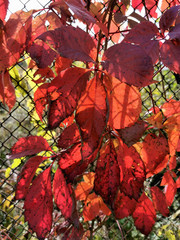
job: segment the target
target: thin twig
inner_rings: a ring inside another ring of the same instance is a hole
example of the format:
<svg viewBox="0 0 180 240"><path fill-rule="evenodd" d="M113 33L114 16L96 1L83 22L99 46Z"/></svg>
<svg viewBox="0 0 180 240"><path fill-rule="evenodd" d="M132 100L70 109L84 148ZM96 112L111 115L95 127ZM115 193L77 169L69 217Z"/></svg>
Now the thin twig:
<svg viewBox="0 0 180 240"><path fill-rule="evenodd" d="M123 240L125 240L121 227L118 220L116 220L117 225L120 231L120 232L122 239Z"/></svg>

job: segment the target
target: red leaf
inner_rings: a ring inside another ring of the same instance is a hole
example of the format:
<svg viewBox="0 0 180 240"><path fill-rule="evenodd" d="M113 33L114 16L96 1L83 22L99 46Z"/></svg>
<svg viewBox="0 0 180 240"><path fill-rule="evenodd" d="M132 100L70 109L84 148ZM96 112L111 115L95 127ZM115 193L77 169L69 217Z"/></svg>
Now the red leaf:
<svg viewBox="0 0 180 240"><path fill-rule="evenodd" d="M136 206L136 202L133 198L131 199L123 193L118 192L118 194L115 201L114 208L115 217L118 219L121 219L129 216L133 213Z"/></svg>
<svg viewBox="0 0 180 240"><path fill-rule="evenodd" d="M82 94L85 89L88 79L89 79L90 71L80 68L69 68L60 73L51 83L48 89L49 94L53 94L55 93L59 94L59 97L50 103L48 118L48 127L49 129L53 129L59 126L59 125L64 119L68 117L73 113Z"/></svg>
<svg viewBox="0 0 180 240"><path fill-rule="evenodd" d="M57 53L51 49L48 45L40 40L37 39L33 44L28 50L28 53L29 51L31 57L36 63L39 68L47 68L57 56Z"/></svg>
<svg viewBox="0 0 180 240"><path fill-rule="evenodd" d="M135 225L139 231L140 230L143 234L147 235L151 232L153 225L154 227L156 217L156 213L154 208L153 205L152 201L143 193L139 199L137 204L136 205L135 211L133 212L133 216L135 224Z"/></svg>
<svg viewBox="0 0 180 240"><path fill-rule="evenodd" d="M153 83L152 79L153 73L153 66L151 58L146 54L142 47L122 42L124 43L117 44L111 47L107 50L105 52L103 56L103 60L105 61L103 65L104 67L108 72L108 73L122 81L135 86L139 87L143 87Z"/></svg>
<svg viewBox="0 0 180 240"><path fill-rule="evenodd" d="M168 160L169 159L168 152L169 152L167 139L162 135L158 136L158 137L154 134L148 134L145 138L142 144L142 148L140 154L143 161L145 165L146 169L147 177L149 177L160 172L161 171L167 166Z"/></svg>
<svg viewBox="0 0 180 240"><path fill-rule="evenodd" d="M137 88L133 86L129 86L129 85L125 83L121 83L118 79L106 77L105 80L107 90L108 94L109 108L109 123L111 127L115 129L119 129L132 126L138 119L141 112L141 96Z"/></svg>
<svg viewBox="0 0 180 240"><path fill-rule="evenodd" d="M36 77L37 75L41 75L41 77L46 78L54 78L55 76L55 75L51 68L47 67L45 68L38 68L36 72L35 72L33 76Z"/></svg>
<svg viewBox="0 0 180 240"><path fill-rule="evenodd" d="M96 51L95 44L93 40L88 33L84 32L84 31L77 27L77 28L70 26L63 26L60 28L56 29L52 31L48 31L39 36L38 38L42 40L47 42L55 49L59 52L62 57L70 58L70 59L89 62L94 62L96 57Z"/></svg>
<svg viewBox="0 0 180 240"><path fill-rule="evenodd" d="M80 161L82 160L81 149L81 143L77 143L61 154L59 158L59 165L62 170L63 168L63 171L65 175L68 182L73 182L74 178L78 175L82 174L84 172L88 165L88 161Z"/></svg>
<svg viewBox="0 0 180 240"><path fill-rule="evenodd" d="M169 206L171 206L174 200L174 198L176 194L177 190L177 188L176 184L171 175L170 172L165 172L165 173L162 179L161 186L164 185L165 185L164 193L165 193L167 204Z"/></svg>
<svg viewBox="0 0 180 240"><path fill-rule="evenodd" d="M72 217L72 213L74 210L74 205L69 188L67 184L63 174L60 168L59 167L56 171L53 182L53 185L54 199L57 206L61 211L63 215L66 219L70 219Z"/></svg>
<svg viewBox="0 0 180 240"><path fill-rule="evenodd" d="M96 150L91 157L87 159L82 160L81 145L81 143L76 143L70 148L64 152L59 156L59 165L62 170L63 168L63 172L66 178L67 182L73 182L76 176L83 174L90 162L91 164L92 160L94 160L97 154Z"/></svg>
<svg viewBox="0 0 180 240"><path fill-rule="evenodd" d="M154 206L156 211L159 211L162 215L166 217L167 216L169 215L169 210L167 205L166 198L164 194L158 187L154 186L155 187L151 187L151 194Z"/></svg>
<svg viewBox="0 0 180 240"><path fill-rule="evenodd" d="M176 73L179 73L180 75L180 47L179 45L175 45L172 41L168 40L166 40L162 45L160 50L161 58L161 59L165 66Z"/></svg>
<svg viewBox="0 0 180 240"><path fill-rule="evenodd" d="M179 188L180 188L180 176L176 181L176 187Z"/></svg>
<svg viewBox="0 0 180 240"><path fill-rule="evenodd" d="M7 11L9 3L9 0L0 0L0 13L1 19L3 22L6 16Z"/></svg>
<svg viewBox="0 0 180 240"><path fill-rule="evenodd" d="M81 159L81 143L77 143L75 144L70 148L61 154L59 160L59 165L61 169L65 169L77 162L79 162Z"/></svg>
<svg viewBox="0 0 180 240"><path fill-rule="evenodd" d="M81 132L82 139L84 143L84 145L82 149L84 157L88 157L97 147L99 143L99 140L104 129L106 125L106 116L107 112L106 99L106 92L98 74L92 79L92 80L88 82L86 89L86 90L79 101L77 108L76 114L75 119L76 117L76 121L80 128Z"/></svg>
<svg viewBox="0 0 180 240"><path fill-rule="evenodd" d="M37 156L36 156L29 159L28 160L23 167L19 175L18 174L18 179L16 188L16 192L15 197L17 200L20 199L24 199L26 196L33 178L38 167L40 163L41 163L48 158L47 157Z"/></svg>
<svg viewBox="0 0 180 240"><path fill-rule="evenodd" d="M3 70L15 64L19 59L26 47L26 39L27 27L32 18L32 16L33 10L28 12L23 12L25 11L20 10L10 16L10 17L5 25L3 33L3 45L1 42L0 47L1 54L0 61L0 69Z"/></svg>
<svg viewBox="0 0 180 240"><path fill-rule="evenodd" d="M42 151L51 151L51 148L48 143L46 139L45 139L41 136L27 136L29 137L24 137L19 139L13 146L11 149L11 153L12 154L8 155L8 159L12 159L19 158L29 155L33 155L38 153Z"/></svg>
<svg viewBox="0 0 180 240"><path fill-rule="evenodd" d="M177 18L180 7L180 6L174 6L169 9L162 15L159 23L161 31L164 32L166 31L164 30L168 30L174 23L176 18Z"/></svg>
<svg viewBox="0 0 180 240"><path fill-rule="evenodd" d="M149 11L147 11L150 16L156 18L157 18L157 14L156 11L157 7L157 3L156 0L145 0L145 1L143 4L141 0L132 0L132 7L139 10L140 11L142 10L143 6L148 10Z"/></svg>
<svg viewBox="0 0 180 240"><path fill-rule="evenodd" d="M138 121L133 125L131 127L127 127L123 129L118 130L118 132L120 136L124 143L129 147L136 143L143 135L148 126L148 124L144 121L140 120Z"/></svg>
<svg viewBox="0 0 180 240"><path fill-rule="evenodd" d="M64 0L64 1L68 6L74 13L77 18L86 24L88 24L88 25L92 23L95 23L96 21L93 16L92 16L88 10L87 11L85 7L82 3L82 1L76 0Z"/></svg>
<svg viewBox="0 0 180 240"><path fill-rule="evenodd" d="M78 141L80 141L80 135L79 130L76 124L77 123L73 123L73 124L65 128L65 129L60 136L58 140L58 142L57 146L60 148L67 148L72 145Z"/></svg>
<svg viewBox="0 0 180 240"><path fill-rule="evenodd" d="M113 206L115 198L116 195L119 187L120 179L120 173L118 164L117 160L117 156L113 142L110 139L110 141L106 143L103 147L100 152L100 155L98 159L95 173L96 173L95 177L94 186L94 191L103 198L104 202L110 205L111 206Z"/></svg>
<svg viewBox="0 0 180 240"><path fill-rule="evenodd" d="M64 58L60 56L56 59L55 64L55 69L57 74L59 75L61 71L62 71L71 66L72 62L72 60L68 58Z"/></svg>
<svg viewBox="0 0 180 240"><path fill-rule="evenodd" d="M48 104L48 91L49 83L46 83L44 84L40 86L39 86L34 94L34 99L36 111L41 121L43 121L42 118L43 112L45 108L46 104Z"/></svg>
<svg viewBox="0 0 180 240"><path fill-rule="evenodd" d="M61 121L60 127L67 127L74 123L74 117L75 117L73 113L72 115L67 118L62 122Z"/></svg>
<svg viewBox="0 0 180 240"><path fill-rule="evenodd" d="M4 103L6 103L9 109L10 112L11 110L15 104L16 100L15 91L13 84L12 84L10 76L8 71L4 72L6 73L2 72L0 75L0 100Z"/></svg>
<svg viewBox="0 0 180 240"><path fill-rule="evenodd" d="M120 170L120 189L123 193L131 198L133 198L136 200L138 200L140 194L142 189L143 189L143 185L145 180L145 170L144 165L138 153L135 149L136 148L132 147L128 148L125 144L121 143L119 147L118 156L118 162Z"/></svg>
<svg viewBox="0 0 180 240"><path fill-rule="evenodd" d="M51 167L47 169L39 175L38 176L33 182L26 196L24 204L25 214L24 212L25 217L25 221L28 221L29 227L35 232L36 232L38 239L44 239L51 229L52 223L53 199L52 201L51 177Z"/></svg>

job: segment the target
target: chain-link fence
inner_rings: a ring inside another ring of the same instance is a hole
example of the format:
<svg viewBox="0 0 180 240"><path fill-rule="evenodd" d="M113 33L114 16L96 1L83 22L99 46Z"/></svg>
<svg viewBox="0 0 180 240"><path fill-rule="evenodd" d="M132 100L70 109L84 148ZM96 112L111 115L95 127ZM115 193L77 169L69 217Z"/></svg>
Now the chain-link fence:
<svg viewBox="0 0 180 240"><path fill-rule="evenodd" d="M0 239L6 240L9 239L37 239L36 235L32 233L24 219L23 212L23 202L15 200L15 185L17 181L17 176L23 164L23 159L10 160L5 157L9 153L12 146L20 137L24 137L30 135L39 135L44 136L53 144L56 140L60 130L52 131L46 130L46 125L40 121L36 114L33 100L33 96L37 86L33 81L34 77L34 73L32 69L28 67L27 61L20 61L10 69L10 73L13 84L15 88L17 101L10 113L7 107L0 102L0 176L1 180L0 185ZM179 100L180 96L180 91L179 87L180 81L179 75L172 72L165 68L161 70L162 64L159 62L156 67L156 71L160 71L157 75L158 82L141 89L143 107L141 115L142 118L148 114L153 105L158 106L162 105L166 100L171 98ZM165 9L174 5L172 1L168 0L164 1L152 0L152 1L132 1L137 3L132 6L132 2L127 1L130 6L127 15L131 17L128 21L129 27L133 27L137 22L141 21L141 17L146 17L153 22L158 24L159 18ZM166 218L159 217L152 233L147 239L178 239L178 220L180 215L178 211L180 198L177 196L170 210L170 217ZM94 239L121 239L117 222L110 218L105 218L102 225L98 225L98 219L91 223L95 230ZM110 29L111 36L108 44L112 45L121 32L120 38L123 38L123 25L127 23L127 16L123 20L121 14L123 10L122 6L125 1L114 1L116 6L111 17L113 25ZM22 1L12 1L8 11L8 16L18 6L25 11L31 10L35 7L43 9L47 7L50 1L40 1L36 0ZM135 229L132 218L128 217L120 221L121 226L125 239L143 239L146 238ZM57 236L58 232L56 230L58 225L65 224L61 215L57 210L53 214L53 230L47 239L61 239ZM99 13L103 12L102 10L106 8L108 1L104 1L101 6ZM155 5L157 18L150 17L154 10ZM158 174L158 178L154 180L158 185L162 176ZM89 30L95 39L97 36L94 31ZM142 3L142 11L137 10ZM164 4L164 10L159 4ZM178 0L173 2L178 5ZM91 1L85 1L87 4ZM43 10L42 11L37 14L42 14ZM151 4L145 4L151 2Z"/></svg>

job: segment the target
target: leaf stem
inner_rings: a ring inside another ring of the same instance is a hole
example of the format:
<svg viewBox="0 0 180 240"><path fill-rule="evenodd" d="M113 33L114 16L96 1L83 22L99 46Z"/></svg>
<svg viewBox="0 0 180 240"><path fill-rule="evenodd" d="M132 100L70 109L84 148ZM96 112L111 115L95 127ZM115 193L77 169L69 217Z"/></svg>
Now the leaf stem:
<svg viewBox="0 0 180 240"><path fill-rule="evenodd" d="M118 220L116 218L116 222L120 232L122 239L123 240L125 240L122 230L121 226L120 225Z"/></svg>
<svg viewBox="0 0 180 240"><path fill-rule="evenodd" d="M92 240L93 238L93 234L94 222L95 220L93 218L92 223L90 229L90 235L89 240Z"/></svg>
<svg viewBox="0 0 180 240"><path fill-rule="evenodd" d="M102 34L102 30L100 30L98 35L98 39L97 50L96 63L98 63L98 59L100 48L101 41L103 36ZM110 9L112 4L113 4L114 0L110 0L109 4L104 14L102 21L102 23L104 23L106 19L106 17Z"/></svg>
<svg viewBox="0 0 180 240"><path fill-rule="evenodd" d="M148 88L150 92L149 95L150 93L151 102L152 100L154 115L156 112L155 107L155 103L152 95L152 91L150 86L148 86Z"/></svg>

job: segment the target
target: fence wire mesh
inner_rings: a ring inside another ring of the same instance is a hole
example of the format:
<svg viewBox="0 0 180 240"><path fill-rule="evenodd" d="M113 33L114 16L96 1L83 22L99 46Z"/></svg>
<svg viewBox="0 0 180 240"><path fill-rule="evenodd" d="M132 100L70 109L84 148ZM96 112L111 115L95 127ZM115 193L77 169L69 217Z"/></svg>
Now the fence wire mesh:
<svg viewBox="0 0 180 240"><path fill-rule="evenodd" d="M23 202L15 200L15 185L17 181L17 176L23 164L22 160L16 161L7 159L6 155L9 153L12 146L20 137L25 137L29 135L42 135L51 140L51 144L55 143L60 130L51 132L46 130L46 126L36 116L33 100L33 96L37 85L33 81L33 74L31 70L24 61L20 62L11 68L11 78L16 91L17 101L10 113L6 106L0 103L0 180L0 239L4 240L11 239L37 239L36 234L32 233L24 219L23 212ZM141 115L142 118L149 114L149 109L153 108L152 98L154 103L158 107L168 99L172 98L178 100L180 99L180 88L179 90L180 76L166 69L158 73L157 77L158 83L155 83L141 89L143 107ZM153 231L146 239L178 239L178 231L180 231L178 224L179 217L180 215L178 211L180 198L178 194L171 209L170 217L165 219L159 216ZM109 218L108 220L104 219L104 225L99 225L97 220L91 223L96 228L94 239L122 239L119 233L118 224L113 219ZM119 221L121 225L125 239L144 239L146 238L135 229L132 219L129 217ZM36 3L38 8L43 9L47 7L50 1L45 1L31 0L27 1L15 0L9 7L8 12L9 16L14 10L16 4L24 11L28 11L34 8L34 3ZM134 9L131 5L129 15L132 16L131 26L133 27L135 23L133 16L140 17L148 16L152 22L157 23L159 19L150 17L154 7L147 8L145 4L146 1L142 1L144 9L141 13L137 10L141 2L137 1L139 3ZM65 224L64 220L58 210L53 213L53 229L47 239L61 239L61 235L58 236L58 225ZM127 24L125 19L119 23L117 19L113 21L113 26L110 39L107 45L112 46L123 24ZM153 0L154 4L157 8L157 16L160 16L162 13L159 7L159 1ZM116 5L116 13L121 12L122 5L118 1L114 1ZM166 7L167 9L174 1L166 0ZM101 12L106 8L108 1L102 4L102 9L98 10ZM162 176L158 175L158 179L153 179L158 185ZM156 71L162 68L161 63L157 63ZM99 37L90 30L89 31L95 38ZM116 18L114 12L112 17ZM123 37L123 31L120 36ZM104 44L101 48L103 51Z"/></svg>

